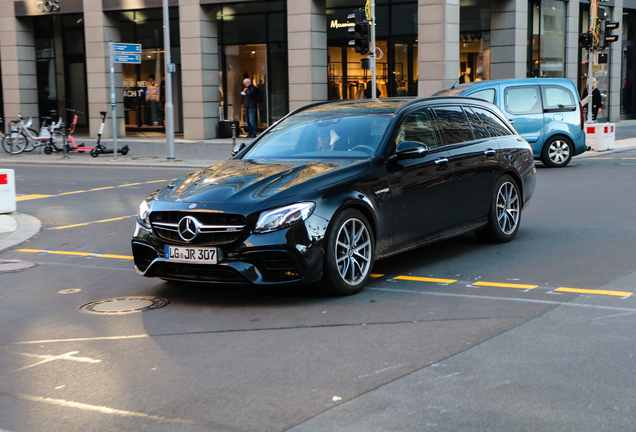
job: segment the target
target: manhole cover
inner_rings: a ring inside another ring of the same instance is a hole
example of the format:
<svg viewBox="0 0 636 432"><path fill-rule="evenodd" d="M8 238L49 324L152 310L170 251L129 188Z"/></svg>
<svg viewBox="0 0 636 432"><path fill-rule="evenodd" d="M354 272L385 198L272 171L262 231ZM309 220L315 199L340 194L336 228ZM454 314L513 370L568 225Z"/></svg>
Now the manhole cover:
<svg viewBox="0 0 636 432"><path fill-rule="evenodd" d="M125 314L157 309L169 304L169 301L165 299L152 297L121 297L117 298L107 299L92 302L78 308L82 311L90 313L107 314Z"/></svg>
<svg viewBox="0 0 636 432"><path fill-rule="evenodd" d="M0 273L4 273L17 272L28 269L33 268L40 264L32 262L17 260L0 260Z"/></svg>

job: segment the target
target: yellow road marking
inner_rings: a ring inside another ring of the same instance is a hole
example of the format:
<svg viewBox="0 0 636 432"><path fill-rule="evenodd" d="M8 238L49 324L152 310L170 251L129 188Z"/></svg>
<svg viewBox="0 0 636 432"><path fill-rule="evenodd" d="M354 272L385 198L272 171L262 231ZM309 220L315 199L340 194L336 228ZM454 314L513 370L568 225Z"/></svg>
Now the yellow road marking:
<svg viewBox="0 0 636 432"><path fill-rule="evenodd" d="M61 251L38 250L36 249L18 249L17 252L38 253L46 253L62 255L77 256L85 256L83 257L91 256L105 258L121 259L128 260L132 260L133 256L107 254L87 253L83 252Z"/></svg>
<svg viewBox="0 0 636 432"><path fill-rule="evenodd" d="M70 228L74 227L83 226L89 225L89 223L81 223L72 225L57 227L51 229L63 229Z"/></svg>
<svg viewBox="0 0 636 432"><path fill-rule="evenodd" d="M47 195L35 194L31 194L33 195L29 195L19 196L14 199L17 201L22 201L36 199L54 196L52 195Z"/></svg>
<svg viewBox="0 0 636 432"><path fill-rule="evenodd" d="M384 276L384 274L376 274L372 273L370 276L370 277L375 278L379 278Z"/></svg>
<svg viewBox="0 0 636 432"><path fill-rule="evenodd" d="M532 285L516 284L504 283L484 282L476 282L471 285L477 286L500 287L508 288L529 289L533 289L538 287L538 285Z"/></svg>
<svg viewBox="0 0 636 432"><path fill-rule="evenodd" d="M127 219L133 217L137 216L135 215L129 215L127 216L114 218L103 220L89 222L70 225L57 227L49 228L50 229L57 229L55 230L71 228L89 225L95 223L102 223L121 220Z"/></svg>
<svg viewBox="0 0 636 432"><path fill-rule="evenodd" d="M149 181L142 183L133 183L121 185L103 187L99 188L95 188L88 190L84 190L64 192L58 194L52 195L37 194L25 195L16 197L16 201L23 201L36 199L50 197L54 197L72 194L82 193L92 191L97 191L115 188L122 187L132 186L136 185L154 183L167 182L171 180L156 180L154 181Z"/></svg>
<svg viewBox="0 0 636 432"><path fill-rule="evenodd" d="M604 295L624 297L629 297L634 293L630 292L613 291L599 290L581 289L573 288L561 287L553 291L560 292L567 292L576 293L591 294Z"/></svg>
<svg viewBox="0 0 636 432"><path fill-rule="evenodd" d="M615 158L599 157L591 157L588 159L599 160L611 160Z"/></svg>
<svg viewBox="0 0 636 432"><path fill-rule="evenodd" d="M109 219L97 221L94 223L101 223L113 221L121 220L129 218L135 216L133 215L129 216L121 217Z"/></svg>
<svg viewBox="0 0 636 432"><path fill-rule="evenodd" d="M418 281L426 282L443 283L452 283L457 282L457 280L447 279L430 278L422 277L403 276L399 276L393 279L403 280Z"/></svg>

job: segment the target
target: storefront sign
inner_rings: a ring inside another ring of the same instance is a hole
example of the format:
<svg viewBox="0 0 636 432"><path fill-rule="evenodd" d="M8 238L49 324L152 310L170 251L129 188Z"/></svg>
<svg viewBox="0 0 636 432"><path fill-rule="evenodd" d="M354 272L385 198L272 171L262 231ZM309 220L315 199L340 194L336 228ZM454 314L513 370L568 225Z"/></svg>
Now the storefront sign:
<svg viewBox="0 0 636 432"><path fill-rule="evenodd" d="M343 28L355 27L355 23L351 22L341 23L336 19L335 20L331 20L330 24L330 28L334 29Z"/></svg>

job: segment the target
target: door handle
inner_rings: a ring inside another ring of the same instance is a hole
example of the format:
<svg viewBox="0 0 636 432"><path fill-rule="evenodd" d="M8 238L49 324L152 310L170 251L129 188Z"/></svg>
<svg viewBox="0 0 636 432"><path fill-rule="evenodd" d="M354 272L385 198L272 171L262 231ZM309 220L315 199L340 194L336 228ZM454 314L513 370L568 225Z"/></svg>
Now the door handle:
<svg viewBox="0 0 636 432"><path fill-rule="evenodd" d="M488 149L484 151L484 154L487 156L494 156L496 153L497 152L493 149Z"/></svg>
<svg viewBox="0 0 636 432"><path fill-rule="evenodd" d="M445 165L450 161L446 158L439 158L435 160L435 164L438 165Z"/></svg>

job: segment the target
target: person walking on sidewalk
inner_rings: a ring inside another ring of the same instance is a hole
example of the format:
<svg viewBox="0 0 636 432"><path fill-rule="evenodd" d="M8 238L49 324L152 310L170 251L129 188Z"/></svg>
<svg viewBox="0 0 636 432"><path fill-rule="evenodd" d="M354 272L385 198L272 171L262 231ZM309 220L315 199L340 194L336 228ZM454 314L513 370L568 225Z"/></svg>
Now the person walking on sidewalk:
<svg viewBox="0 0 636 432"><path fill-rule="evenodd" d="M254 86L249 78L243 79L244 89L241 94L244 95L244 99L243 104L246 111L248 138L256 138L256 112L258 103L261 102L262 94L260 90L255 86Z"/></svg>

